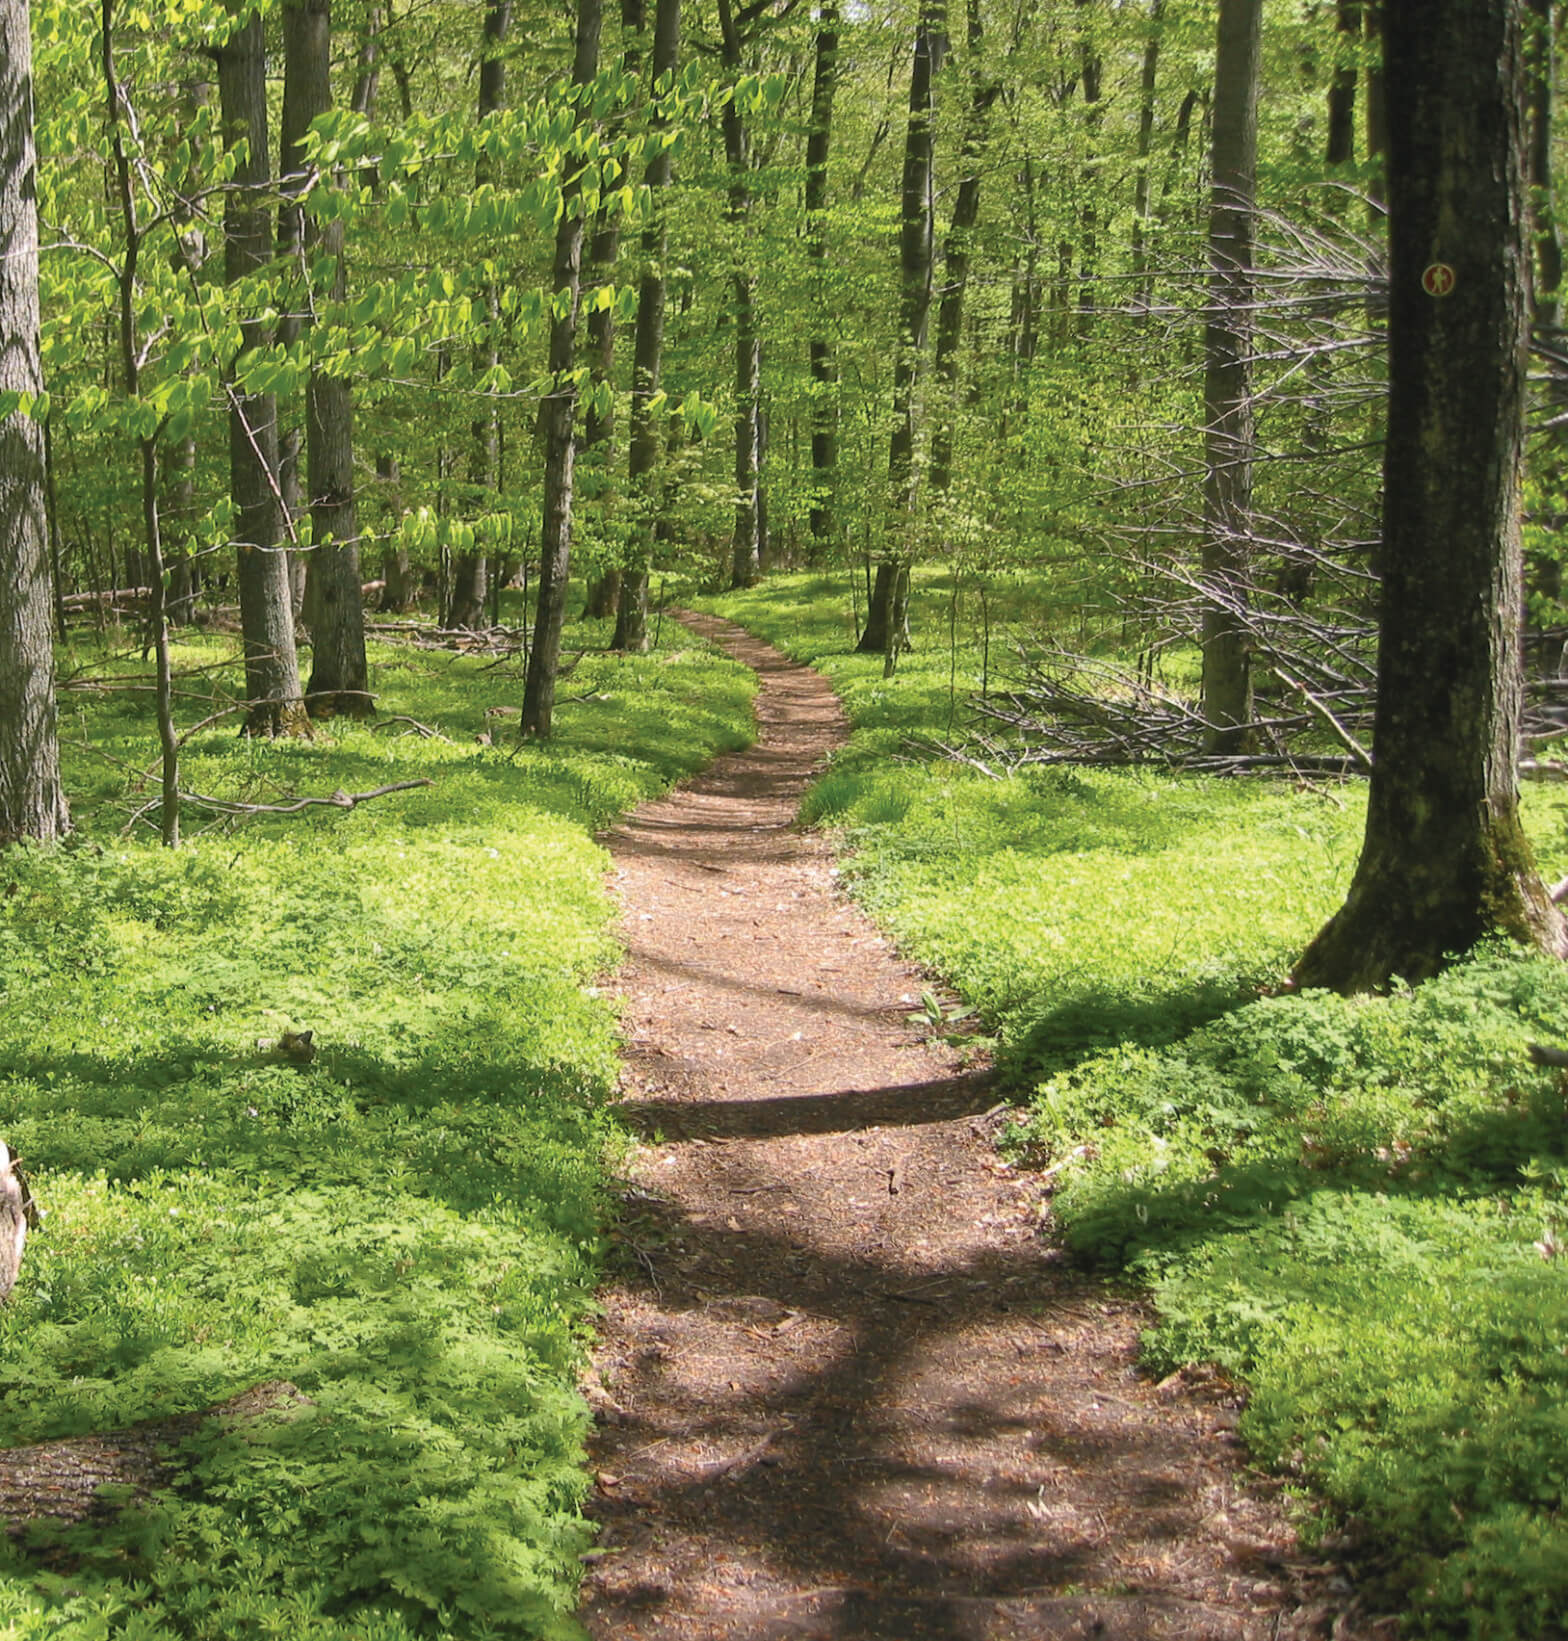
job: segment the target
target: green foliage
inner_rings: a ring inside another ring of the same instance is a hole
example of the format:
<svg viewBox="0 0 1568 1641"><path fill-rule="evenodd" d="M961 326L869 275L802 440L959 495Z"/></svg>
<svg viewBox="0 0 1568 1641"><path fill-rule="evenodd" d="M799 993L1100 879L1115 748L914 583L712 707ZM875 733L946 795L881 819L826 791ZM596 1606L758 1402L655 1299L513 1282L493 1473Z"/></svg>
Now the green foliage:
<svg viewBox="0 0 1568 1641"><path fill-rule="evenodd" d="M146 801L122 771L148 759L144 696L68 690L67 767L81 836L71 849L10 851L0 869L0 1131L23 1160L46 1215L0 1323L0 1445L46 1440L204 1408L254 1384L287 1379L309 1400L206 1431L180 1453L180 1487L39 1559L33 1546L0 1549L0 1630L12 1636L566 1637L587 1530L578 1513L585 1412L574 1386L598 1261L610 1135L603 1109L616 1073L615 1019L596 982L614 959L601 851L588 835L638 799L751 734L751 675L701 649L583 660L549 748L476 744L520 686L471 658L382 648L373 657L382 709L419 718L448 741L341 723L313 742L248 743L227 727L197 732L187 751L186 782L199 791L267 799L285 791L355 790L428 773L436 784L353 810L200 832L175 853L116 836L125 807ZM311 1029L319 1052L304 1066L277 1052L282 1032ZM183 663L233 661L228 648L186 646Z"/></svg>

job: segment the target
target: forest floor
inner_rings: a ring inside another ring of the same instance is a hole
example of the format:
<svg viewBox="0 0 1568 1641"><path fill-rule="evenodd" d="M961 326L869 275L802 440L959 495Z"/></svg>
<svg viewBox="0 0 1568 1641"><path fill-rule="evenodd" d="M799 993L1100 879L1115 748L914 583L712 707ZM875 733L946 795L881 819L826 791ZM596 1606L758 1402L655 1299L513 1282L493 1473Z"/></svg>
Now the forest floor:
<svg viewBox="0 0 1568 1641"><path fill-rule="evenodd" d="M1041 1183L1001 1161L992 1142L1003 1112L987 1069L910 1021L926 983L836 891L829 843L793 826L798 801L846 730L828 683L726 621L690 616L690 625L760 672L760 742L629 817L609 838L631 955L622 976L628 1049L621 1114L642 1137L625 1190L623 1272L608 1290L591 1384L600 1547L584 1589L583 1619L595 1641L1018 1641L1071 1636L1241 1638L1365 1633L1343 1572L1298 1547L1279 1486L1248 1471L1234 1432L1239 1397L1223 1380L1194 1373L1156 1386L1137 1372L1137 1335L1149 1317L1136 1301L1073 1268L1040 1232Z"/></svg>

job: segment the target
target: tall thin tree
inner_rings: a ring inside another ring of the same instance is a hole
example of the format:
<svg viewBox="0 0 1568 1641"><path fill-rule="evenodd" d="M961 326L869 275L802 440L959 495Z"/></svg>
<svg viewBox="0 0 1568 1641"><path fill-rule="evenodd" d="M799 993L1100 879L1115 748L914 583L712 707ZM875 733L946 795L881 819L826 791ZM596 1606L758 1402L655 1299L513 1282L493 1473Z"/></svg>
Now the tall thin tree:
<svg viewBox="0 0 1568 1641"><path fill-rule="evenodd" d="M892 427L889 439L887 546L877 566L867 619L857 648L862 652L884 654L886 670L891 673L907 637L907 606L911 556L908 536L915 523L918 471L915 459L919 386L923 376L932 289L934 250L934 79L937 60L945 44L946 0L923 0L915 28L902 173L899 248L900 276L899 329L893 377Z"/></svg>
<svg viewBox="0 0 1568 1641"><path fill-rule="evenodd" d="M555 293L549 348L550 384L539 413L545 456L542 535L534 641L528 661L521 725L523 736L548 737L551 733L555 688L564 621L572 534L577 390L573 371L580 306L584 213L581 207L580 159L568 152L563 159L562 209L557 227L552 280ZM603 0L578 0L572 80L581 94L576 108L579 126L592 118L586 104L586 89L597 75Z"/></svg>
<svg viewBox="0 0 1568 1641"><path fill-rule="evenodd" d="M1202 619L1202 709L1210 753L1236 753L1246 745L1252 716L1252 678L1245 609L1248 602L1254 444L1252 391L1254 226L1257 150L1257 112L1261 63L1262 0L1220 0L1213 118L1208 301L1205 329L1205 477L1202 573L1205 601Z"/></svg>
<svg viewBox="0 0 1568 1641"><path fill-rule="evenodd" d="M666 291L665 264L668 232L664 195L674 174L671 150L663 135L669 122L657 99L671 87L678 64L681 0L657 0L649 80L655 102L651 120L655 148L644 178L652 199L651 218L642 236L643 267L638 283L638 305L635 331L627 481L636 513L633 545L621 581L616 625L611 648L641 653L648 648L648 589L660 498L656 475L665 432L654 410L662 368Z"/></svg>
<svg viewBox="0 0 1568 1641"><path fill-rule="evenodd" d="M828 200L834 105L839 75L840 14L837 0L821 0L815 31L813 81L807 142L804 198L807 248L813 278L812 323L808 352L812 389L811 438L812 488L809 518L812 560L820 563L831 546L837 528L838 374L832 338L833 308L828 289L829 267Z"/></svg>
<svg viewBox="0 0 1568 1641"><path fill-rule="evenodd" d="M312 638L312 669L306 703L312 717L366 716L374 709L368 683L354 475L354 420L352 386L347 377L313 363L306 392L306 456L312 535L306 615ZM288 0L284 8L284 146L282 164L285 187L295 194L309 181L303 145L313 121L331 110L331 0ZM302 289L316 263L330 265L328 296L338 304L346 297L345 233L341 215L333 211L324 226L310 211L301 211L296 228L302 253Z"/></svg>
<svg viewBox="0 0 1568 1641"><path fill-rule="evenodd" d="M511 28L512 0L487 0L481 36L477 114L481 122L502 108L505 96L505 44ZM492 397L484 396L472 422L469 465L470 490L476 499L493 498L501 483L501 426L498 406ZM453 567L453 582L446 622L455 627L479 626L485 617L489 566L483 547L457 554ZM475 372L483 373L498 363L499 291L492 282L482 291L482 303L487 323L487 337L474 351ZM485 188L491 181L489 161L482 149L475 165L475 190Z"/></svg>
<svg viewBox="0 0 1568 1641"><path fill-rule="evenodd" d="M274 394L249 392L237 383L231 386L229 428L231 490L237 516L238 573L248 706L245 728L251 734L298 733L308 726L300 687L278 476L278 429ZM234 286L271 262L273 241L269 200L271 183L264 33L261 17L237 0L229 0L235 21L216 53L224 144L238 158L224 205L225 279ZM271 341L271 324L254 302L241 322L242 349L247 352Z"/></svg>

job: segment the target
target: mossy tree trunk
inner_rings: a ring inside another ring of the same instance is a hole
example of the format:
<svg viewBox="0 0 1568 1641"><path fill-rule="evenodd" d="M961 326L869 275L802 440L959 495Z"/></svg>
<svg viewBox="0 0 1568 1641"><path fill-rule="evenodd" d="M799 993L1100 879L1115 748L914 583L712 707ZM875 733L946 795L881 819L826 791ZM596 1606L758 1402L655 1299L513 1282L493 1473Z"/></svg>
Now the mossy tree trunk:
<svg viewBox="0 0 1568 1641"><path fill-rule="evenodd" d="M1541 885L1519 819L1516 774L1522 673L1519 512L1529 283L1522 46L1517 0L1386 0L1385 21L1391 264L1389 429L1386 444L1378 689L1371 788L1364 847L1345 905L1305 952L1294 975L1298 984L1351 990L1422 979L1493 931L1558 954L1568 949L1563 920Z"/></svg>

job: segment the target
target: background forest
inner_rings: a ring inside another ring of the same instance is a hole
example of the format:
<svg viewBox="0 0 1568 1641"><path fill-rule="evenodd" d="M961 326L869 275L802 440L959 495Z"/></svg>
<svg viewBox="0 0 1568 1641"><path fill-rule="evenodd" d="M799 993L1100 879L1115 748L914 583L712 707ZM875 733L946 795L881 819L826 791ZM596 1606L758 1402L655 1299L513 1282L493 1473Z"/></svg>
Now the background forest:
<svg viewBox="0 0 1568 1641"><path fill-rule="evenodd" d="M932 1033L984 1032L1026 1114L1008 1142L1048 1176L1053 1224L1081 1256L1153 1287L1152 1368L1212 1360L1251 1387L1247 1439L1302 1487L1305 1531L1342 1547L1416 1632L1550 1634L1568 1605L1561 1428L1564 1088L1524 1047L1559 1038L1568 989L1558 964L1492 945L1436 981L1369 1000L1272 995L1349 881L1369 764L1387 364L1386 108L1373 0L952 0L534 6L523 0L0 2L32 27L42 380L0 382L0 417L30 419L47 441L46 538L69 842L8 852L0 879L0 1127L50 1212L0 1320L0 1441L10 1447L207 1407L254 1384L285 1381L307 1399L290 1417L203 1436L174 1495L96 1526L7 1540L0 1552L0 1618L14 1635L568 1635L585 1531L577 1374L609 1216L615 1021L598 983L614 952L594 830L751 731L748 676L672 628L665 606L702 600L831 673L853 712L856 736L807 805L854 844L853 892L962 999L927 999ZM1562 720L1560 252L1553 209L1556 7L1524 8L1534 336L1525 519L1530 639L1526 772L1551 774ZM1531 784L1525 820L1543 863L1568 866L1556 789Z"/></svg>

